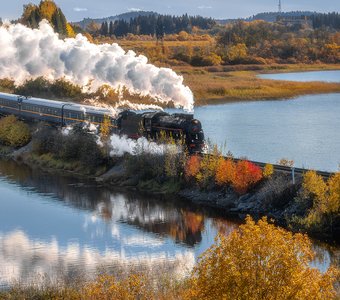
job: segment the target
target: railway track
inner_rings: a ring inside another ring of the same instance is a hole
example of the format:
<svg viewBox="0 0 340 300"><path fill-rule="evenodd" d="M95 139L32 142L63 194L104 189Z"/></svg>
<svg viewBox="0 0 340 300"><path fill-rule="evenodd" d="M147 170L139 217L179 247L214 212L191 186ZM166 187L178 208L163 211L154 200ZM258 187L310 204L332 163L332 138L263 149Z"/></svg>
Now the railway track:
<svg viewBox="0 0 340 300"><path fill-rule="evenodd" d="M274 168L275 171L280 171L293 173L294 172L296 174L303 174L312 169L296 168L298 167L285 166L276 164L272 164ZM315 170L317 174L325 178L328 178L335 174L334 173L334 172L319 171ZM266 164L266 163L254 161L249 161L263 168ZM241 160L239 159L235 159L235 161Z"/></svg>
<svg viewBox="0 0 340 300"><path fill-rule="evenodd" d="M303 174L309 171L311 171L311 169L299 168L291 166L287 166L275 164L272 164L274 168L274 171L277 171L291 173L293 178L298 174ZM319 171L315 170L317 174L327 179L336 173L333 172ZM264 168L267 163L249 160L246 160L262 168ZM235 162L243 160L244 159L232 158ZM224 156L225 159L230 159L230 157L228 157ZM208 154L202 154L205 155L210 155Z"/></svg>

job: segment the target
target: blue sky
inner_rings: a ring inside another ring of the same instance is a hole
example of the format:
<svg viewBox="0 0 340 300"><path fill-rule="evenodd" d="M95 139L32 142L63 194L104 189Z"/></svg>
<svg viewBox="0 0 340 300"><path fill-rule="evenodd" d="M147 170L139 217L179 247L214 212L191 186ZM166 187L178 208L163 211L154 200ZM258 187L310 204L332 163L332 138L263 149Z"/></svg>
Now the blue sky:
<svg viewBox="0 0 340 300"><path fill-rule="evenodd" d="M278 4L278 0L176 0L167 1L151 0L127 0L123 1L105 0L54 0L62 9L69 21L77 21L87 17L92 17L96 18L110 16L133 10L151 10L161 13L174 14L176 15L186 13L193 15L197 15L208 16L216 18L230 18L247 17L260 12L277 11ZM340 11L340 0L282 0L282 7L284 11L307 10L322 12ZM2 4L0 15L3 19L14 19L19 17L22 11L22 6L29 2L38 4L41 0L0 0Z"/></svg>

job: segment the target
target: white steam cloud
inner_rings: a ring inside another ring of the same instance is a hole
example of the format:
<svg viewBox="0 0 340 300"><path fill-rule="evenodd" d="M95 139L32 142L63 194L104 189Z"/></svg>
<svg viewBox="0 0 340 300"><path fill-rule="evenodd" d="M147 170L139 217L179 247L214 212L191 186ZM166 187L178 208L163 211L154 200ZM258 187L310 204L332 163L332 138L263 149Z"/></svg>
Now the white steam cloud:
<svg viewBox="0 0 340 300"><path fill-rule="evenodd" d="M176 148L175 150L179 150L176 145L162 144L156 144L158 143L148 141L144 136L136 140L131 139L125 136L121 136L114 134L110 138L110 145L111 149L110 154L112 156L121 156L127 153L134 155L136 155L143 152L157 154L164 154L168 150L172 148Z"/></svg>
<svg viewBox="0 0 340 300"><path fill-rule="evenodd" d="M137 56L135 52L131 51L126 52L117 44L110 44L96 45L89 42L83 35L79 34L74 38L69 38L61 41L47 21L42 21L37 29L31 29L20 24L13 25L7 24L0 27L0 78L12 78L17 85L28 79L43 76L51 80L64 78L76 84L83 86L89 85L89 90L94 91L103 84L107 84L117 90L124 86L132 93L138 93L144 96L149 96L160 102L167 103L172 101L176 107L182 107L187 110L192 111L194 102L191 90L183 84L183 78L170 69L166 68L159 68L149 63L146 57L141 55Z"/></svg>

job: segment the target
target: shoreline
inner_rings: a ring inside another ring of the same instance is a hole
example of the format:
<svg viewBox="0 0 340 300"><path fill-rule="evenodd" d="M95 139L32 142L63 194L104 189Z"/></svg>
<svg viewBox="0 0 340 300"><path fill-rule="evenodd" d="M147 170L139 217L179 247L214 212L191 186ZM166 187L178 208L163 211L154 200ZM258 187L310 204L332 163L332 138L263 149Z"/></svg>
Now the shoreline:
<svg viewBox="0 0 340 300"><path fill-rule="evenodd" d="M303 82L283 80L263 79L258 77L258 75L266 74L299 73L321 71L340 71L340 65L322 65L318 66L312 65L273 65L271 66L245 65L243 66L222 66L206 68L197 68L182 72L185 84L191 88L195 97L195 106L202 106L229 103L255 101L270 101L292 99L296 98L300 96L336 93L340 93L340 83L317 81ZM204 87L199 84L201 81L206 83ZM174 70L181 72L180 68Z"/></svg>
<svg viewBox="0 0 340 300"><path fill-rule="evenodd" d="M95 175L84 174L70 170L52 168L45 165L43 161L39 164L32 160L29 151L23 151L19 150L0 156L1 159L9 159L14 161L19 164L23 163L33 169L37 169L58 176L66 176L76 178L80 180L90 180L98 184L117 191L121 191L142 193L146 195L161 195L165 196L169 195L177 197L194 205L204 209L212 209L220 213L225 217L239 220L240 221L244 220L245 216L249 215L256 219L259 219L264 216L273 221L277 225L297 234L297 232L306 234L311 238L324 242L330 245L340 245L339 241L337 231L331 235L327 232L315 232L292 226L290 219L295 215L302 215L306 212L293 201L302 188L302 176L297 176L295 186L291 182L291 175L284 172L276 171L272 178L262 181L254 188L244 195L239 195L229 188L215 189L217 188L207 189L203 190L196 185L181 181L173 186L167 182L161 185L152 180L145 182L139 180L139 175L132 176L128 176L124 167L125 158L123 157L112 167L108 169L104 173Z"/></svg>

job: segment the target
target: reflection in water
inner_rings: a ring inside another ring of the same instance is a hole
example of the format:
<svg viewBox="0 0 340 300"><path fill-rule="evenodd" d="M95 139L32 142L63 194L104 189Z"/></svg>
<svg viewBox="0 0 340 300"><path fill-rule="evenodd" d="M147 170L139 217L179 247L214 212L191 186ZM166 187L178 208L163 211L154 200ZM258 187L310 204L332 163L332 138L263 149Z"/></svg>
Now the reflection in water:
<svg viewBox="0 0 340 300"><path fill-rule="evenodd" d="M183 201L128 193L115 192L91 181L53 175L8 161L0 161L0 285L8 285L13 279L28 282L37 274L46 274L50 277L82 275L93 276L98 268L115 269L119 267L140 265L159 270L160 266L166 264L167 272L173 271L177 274L183 274L192 268L198 256L214 242L214 238L218 232L228 234L237 224L192 206ZM319 268L327 268L332 257L315 263ZM325 252L325 248L320 247L320 252Z"/></svg>
<svg viewBox="0 0 340 300"><path fill-rule="evenodd" d="M189 207L182 202L131 194L114 192L91 181L53 175L8 161L0 161L0 192L2 196L0 202L0 284L6 284L13 279L28 281L35 273L53 275L62 273L69 274L85 272L92 275L99 266L146 264L150 266L160 265L166 262L178 273L192 268L196 257L212 243L217 231L211 226L205 231L205 223L210 224L203 212ZM233 222L228 225L234 227Z"/></svg>
<svg viewBox="0 0 340 300"><path fill-rule="evenodd" d="M89 247L70 242L66 247L59 246L57 239L53 239L49 242L37 240L32 240L22 231L19 230L0 237L0 286L5 286L10 284L14 281L19 281L23 283L29 283L43 278L46 274L50 280L58 280L62 277L66 279L69 278L91 277L101 267L107 271L121 269L134 265L152 272L163 267L166 261L166 271L181 275L193 267L195 260L193 253L189 251L184 251L175 255L175 257L169 262L166 253L159 253L156 255L150 255L130 257L124 257L121 252L110 250L103 253Z"/></svg>

